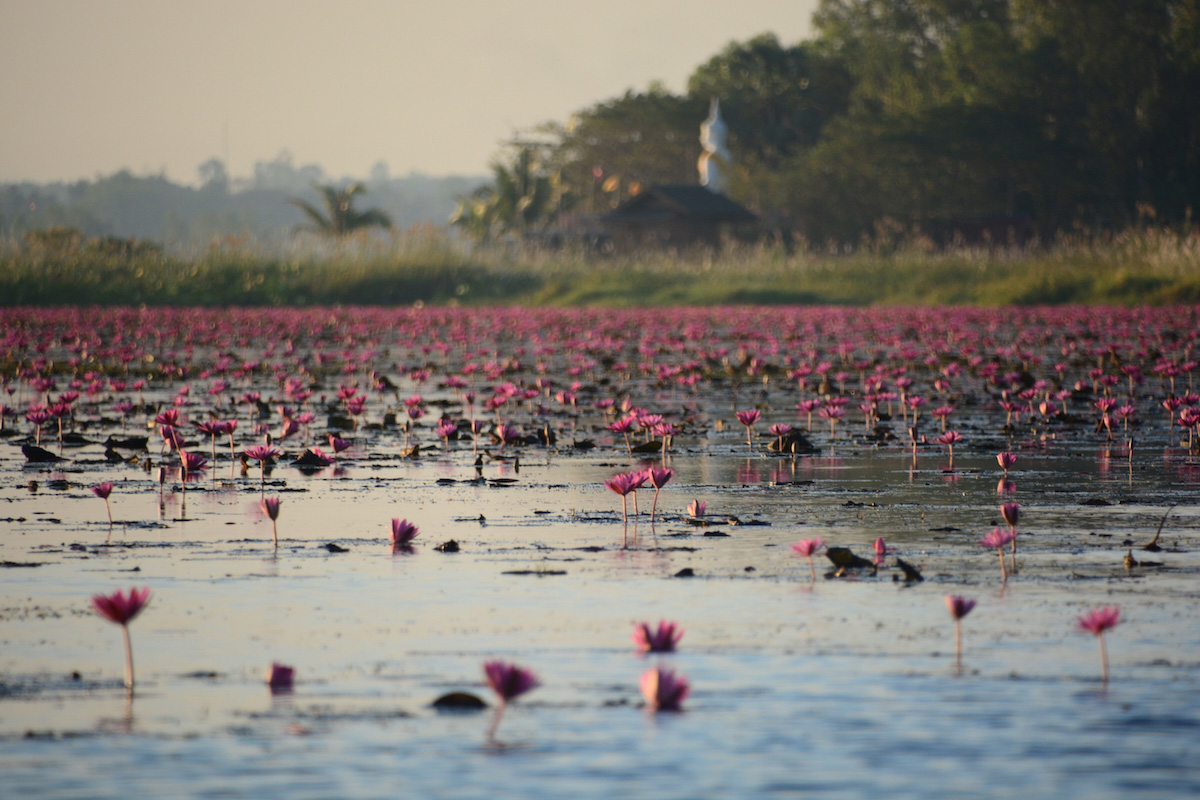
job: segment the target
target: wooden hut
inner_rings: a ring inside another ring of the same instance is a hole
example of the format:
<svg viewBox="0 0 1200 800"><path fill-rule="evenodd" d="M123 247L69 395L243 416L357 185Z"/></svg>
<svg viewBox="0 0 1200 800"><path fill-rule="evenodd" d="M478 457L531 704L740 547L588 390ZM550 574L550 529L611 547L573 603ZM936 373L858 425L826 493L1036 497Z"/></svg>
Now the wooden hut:
<svg viewBox="0 0 1200 800"><path fill-rule="evenodd" d="M757 217L740 204L699 185L654 185L628 200L610 213L602 216L600 220L613 246L618 249L631 249L641 247L661 247L684 248L696 245L719 246L724 236L744 233L755 225Z"/></svg>

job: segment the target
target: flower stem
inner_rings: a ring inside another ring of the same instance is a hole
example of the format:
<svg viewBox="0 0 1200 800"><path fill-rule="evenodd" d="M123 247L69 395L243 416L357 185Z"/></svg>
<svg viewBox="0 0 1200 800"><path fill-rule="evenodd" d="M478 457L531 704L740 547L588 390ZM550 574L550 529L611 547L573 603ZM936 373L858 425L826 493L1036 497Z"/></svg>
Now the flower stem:
<svg viewBox="0 0 1200 800"><path fill-rule="evenodd" d="M1109 679L1109 670L1106 643L1103 631L1098 636L1100 645L1100 649L1102 672L1102 682L1106 685Z"/></svg>
<svg viewBox="0 0 1200 800"><path fill-rule="evenodd" d="M134 688L134 673L133 658L129 631L127 625L122 625L123 636L126 660L125 684L132 696Z"/></svg>
<svg viewBox="0 0 1200 800"><path fill-rule="evenodd" d="M506 707L506 703L503 701L497 706L496 711L489 726L487 733L487 741L494 744L495 740L494 737Z"/></svg>

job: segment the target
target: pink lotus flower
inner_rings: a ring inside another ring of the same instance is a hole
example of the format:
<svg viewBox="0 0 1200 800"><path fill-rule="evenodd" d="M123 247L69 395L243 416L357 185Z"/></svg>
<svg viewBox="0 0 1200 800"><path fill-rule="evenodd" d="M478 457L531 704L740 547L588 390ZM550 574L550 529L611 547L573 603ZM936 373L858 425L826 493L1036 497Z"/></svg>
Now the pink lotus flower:
<svg viewBox="0 0 1200 800"><path fill-rule="evenodd" d="M1091 611L1078 617L1078 624L1081 630L1100 636L1106 631L1115 627L1119 624L1120 613L1119 606L1109 606Z"/></svg>
<svg viewBox="0 0 1200 800"><path fill-rule="evenodd" d="M685 678L668 669L655 667L646 671L641 678L641 691L649 707L655 711L681 711L683 703L690 693L690 686Z"/></svg>
<svg viewBox="0 0 1200 800"><path fill-rule="evenodd" d="M125 683L131 694L134 688L134 667L128 625L147 605L150 597L149 587L141 589L131 588L128 595L119 590L110 595L96 595L92 597L93 608L104 617L122 627L126 659Z"/></svg>
<svg viewBox="0 0 1200 800"><path fill-rule="evenodd" d="M961 672L962 635L961 620L976 606L976 600L955 595L945 595L945 601L946 605L954 620L955 628L956 668Z"/></svg>
<svg viewBox="0 0 1200 800"><path fill-rule="evenodd" d="M326 454L318 447L314 446L307 451L312 461L321 467L328 466L334 462L334 458Z"/></svg>
<svg viewBox="0 0 1200 800"><path fill-rule="evenodd" d="M976 605L977 601L973 599L955 595L946 595L945 600L947 607L951 614L954 620L958 621L967 616Z"/></svg>
<svg viewBox="0 0 1200 800"><path fill-rule="evenodd" d="M660 490L664 486L670 481L674 474L673 470L663 467L661 468L653 467L644 472L655 489L655 493L652 505L652 511L651 522L654 522L656 515L656 508Z"/></svg>
<svg viewBox="0 0 1200 800"><path fill-rule="evenodd" d="M706 501L695 499L687 506L687 511L690 516L696 519L702 519L706 513Z"/></svg>
<svg viewBox="0 0 1200 800"><path fill-rule="evenodd" d="M630 437L630 433L636 424L636 419L632 417L624 417L609 424L606 428L615 433L619 433L624 436L627 447L627 451L632 455L632 446Z"/></svg>
<svg viewBox="0 0 1200 800"><path fill-rule="evenodd" d="M754 425L761 417L761 412L757 409L749 409L735 412L735 415L742 424L748 427Z"/></svg>
<svg viewBox="0 0 1200 800"><path fill-rule="evenodd" d="M627 497L630 493L635 491L643 485L645 478L641 473L619 473L604 482L610 490L622 496L623 512L623 520L627 522Z"/></svg>
<svg viewBox="0 0 1200 800"><path fill-rule="evenodd" d="M289 692L293 688L295 672L295 668L277 662L273 662L268 670L267 679L267 683L270 688L272 694Z"/></svg>
<svg viewBox="0 0 1200 800"><path fill-rule="evenodd" d="M749 447L753 450L753 426L761 418L761 412L757 409L748 409L735 412L736 418L747 428L747 439Z"/></svg>
<svg viewBox="0 0 1200 800"><path fill-rule="evenodd" d="M815 583L815 566L813 563L813 557L825 544L819 536L812 539L802 540L792 545L791 550L799 555L808 559L810 564L811 581Z"/></svg>
<svg viewBox="0 0 1200 800"><path fill-rule="evenodd" d="M1096 635L1099 639L1100 647L1102 671L1102 681L1107 684L1109 676L1108 658L1104 633L1108 630L1116 627L1120 618L1120 611L1118 606L1109 606L1093 610L1080 616L1077 621L1080 630Z"/></svg>
<svg viewBox="0 0 1200 800"><path fill-rule="evenodd" d="M160 426L164 425L168 426L175 427L179 424L180 416L178 409L170 408L158 413L155 418L155 422Z"/></svg>
<svg viewBox="0 0 1200 800"><path fill-rule="evenodd" d="M996 457L999 464L1006 475L1015 462L1017 458L1015 454L1010 452L1000 452Z"/></svg>
<svg viewBox="0 0 1200 800"><path fill-rule="evenodd" d="M502 448L508 444L513 443L519 440L520 434L516 427L505 424L501 424L496 426L494 433Z"/></svg>
<svg viewBox="0 0 1200 800"><path fill-rule="evenodd" d="M296 434L300 429L300 423L293 418L284 418L279 438L282 441Z"/></svg>
<svg viewBox="0 0 1200 800"><path fill-rule="evenodd" d="M273 533L273 541L276 548L278 546L277 525L281 501L279 497L274 497L270 498L263 498L259 504L262 509L272 521Z"/></svg>
<svg viewBox="0 0 1200 800"><path fill-rule="evenodd" d="M996 528L979 541L979 544L984 547L996 549L998 553L1002 570L1002 581L1006 582L1007 578L1007 568L1005 562L1003 549L1005 545L1015 540L1016 535L1014 531L1006 531Z"/></svg>
<svg viewBox="0 0 1200 800"><path fill-rule="evenodd" d="M991 548L1000 548L1012 541L1013 535L1011 531L1005 531L996 527L993 531L980 540L979 544L984 547Z"/></svg>
<svg viewBox="0 0 1200 800"><path fill-rule="evenodd" d="M244 454L249 458L263 463L277 459L281 455L281 451L268 445L255 445L245 449Z"/></svg>
<svg viewBox="0 0 1200 800"><path fill-rule="evenodd" d="M104 499L106 506L106 510L110 527L110 529L113 523L109 501L109 497L115 485L110 482L104 482L91 487L91 491L98 497Z"/></svg>
<svg viewBox="0 0 1200 800"><path fill-rule="evenodd" d="M1004 520L1010 527L1010 532L1012 533L1011 554L1011 565L1013 574L1017 574L1016 554L1018 534L1016 527L1020 514L1020 508L1018 503L1014 502L1010 502L1001 504L1001 513Z"/></svg>
<svg viewBox="0 0 1200 800"><path fill-rule="evenodd" d="M503 704L538 687L541 683L535 673L514 664L497 661L489 661L484 664L484 671L488 685L498 696Z"/></svg>
<svg viewBox="0 0 1200 800"><path fill-rule="evenodd" d="M258 461L260 465L260 483L265 484L265 472L267 468L268 462L272 462L282 454L281 451L268 445L255 445L247 448L243 451L245 456L251 459Z"/></svg>
<svg viewBox="0 0 1200 800"><path fill-rule="evenodd" d="M488 731L487 738L489 742L493 740L504 710L511 700L538 687L541 683L535 673L514 664L497 661L489 661L484 664L485 677L489 686L499 697L500 703Z"/></svg>
<svg viewBox="0 0 1200 800"><path fill-rule="evenodd" d="M949 455L950 465L950 469L953 469L954 445L962 441L963 438L961 434L953 430L949 430L937 437L935 441L947 446Z"/></svg>
<svg viewBox="0 0 1200 800"><path fill-rule="evenodd" d="M785 423L778 423L770 426L769 431L772 435L776 437L777 445L782 452L784 440L792 431L792 426Z"/></svg>
<svg viewBox="0 0 1200 800"><path fill-rule="evenodd" d="M107 619L117 624L126 625L136 617L147 606L150 596L149 588L138 589L132 587L127 595L120 590L116 590L112 595L95 595L92 599L93 606L96 611Z"/></svg>
<svg viewBox="0 0 1200 800"><path fill-rule="evenodd" d="M329 443L335 454L339 454L350 447L350 442L347 441L333 434L329 434Z"/></svg>
<svg viewBox="0 0 1200 800"><path fill-rule="evenodd" d="M877 538L873 544L873 548L875 555L875 563L877 566L883 564L887 554L888 548L882 536Z"/></svg>
<svg viewBox="0 0 1200 800"><path fill-rule="evenodd" d="M825 545L823 541L819 536L812 539L802 540L796 543L791 546L792 551L806 558L810 558Z"/></svg>
<svg viewBox="0 0 1200 800"><path fill-rule="evenodd" d="M184 477L196 474L207 468L207 459L203 456L197 453L181 450L179 451Z"/></svg>
<svg viewBox="0 0 1200 800"><path fill-rule="evenodd" d="M820 399L808 399L796 404L796 411L807 414L807 427L811 432L812 424L812 417L813 411L817 410L821 405Z"/></svg>
<svg viewBox="0 0 1200 800"><path fill-rule="evenodd" d="M831 403L821 407L817 414L822 418L827 419L830 423L831 437L835 436L836 424L846 413L843 407Z"/></svg>
<svg viewBox="0 0 1200 800"><path fill-rule="evenodd" d="M419 529L414 525L403 519L393 518L391 521L391 535L393 547L398 549L409 546L412 541L419 533Z"/></svg>
<svg viewBox="0 0 1200 800"><path fill-rule="evenodd" d="M660 621L656 629L652 631L648 623L636 623L631 637L641 651L648 652L672 652L684 633L683 629L678 627L677 623L665 621Z"/></svg>
<svg viewBox="0 0 1200 800"><path fill-rule="evenodd" d="M164 442L164 446L168 452L178 451L182 449L184 445L184 441L174 426L164 424L159 426L159 432Z"/></svg>

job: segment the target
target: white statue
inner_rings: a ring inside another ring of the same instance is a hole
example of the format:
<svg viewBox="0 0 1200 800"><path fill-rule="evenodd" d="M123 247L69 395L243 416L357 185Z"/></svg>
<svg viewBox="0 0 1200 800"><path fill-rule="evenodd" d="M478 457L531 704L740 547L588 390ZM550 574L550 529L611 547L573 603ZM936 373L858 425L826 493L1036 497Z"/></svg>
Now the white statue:
<svg viewBox="0 0 1200 800"><path fill-rule="evenodd" d="M722 172L731 162L731 156L726 145L727 127L720 115L719 100L715 97L711 100L709 116L702 122L700 140L704 151L699 158L698 165L701 185L716 193L723 193L725 189L725 181Z"/></svg>

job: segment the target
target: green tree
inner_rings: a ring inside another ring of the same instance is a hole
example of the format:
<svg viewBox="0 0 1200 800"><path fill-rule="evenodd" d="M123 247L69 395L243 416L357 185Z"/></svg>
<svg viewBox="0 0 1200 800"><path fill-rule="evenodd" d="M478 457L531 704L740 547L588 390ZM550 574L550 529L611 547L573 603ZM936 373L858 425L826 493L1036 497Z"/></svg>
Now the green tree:
<svg viewBox="0 0 1200 800"><path fill-rule="evenodd" d="M390 228L392 222L383 212L374 209L361 211L354 208L354 197L366 193L365 185L357 182L341 188L328 184L313 184L321 195L325 206L324 211L299 198L294 198L288 201L300 209L310 219L310 224L297 226L298 229L309 230L325 236L342 237L372 227Z"/></svg>
<svg viewBox="0 0 1200 800"><path fill-rule="evenodd" d="M1032 212L1047 233L1076 224L1128 224L1143 208L1154 207L1179 220L1200 197L1200 115L1193 99L1200 90L1196 59L1200 49L1200 24L1196 0L823 0L814 19L818 50L841 56L854 80L846 115L827 130L822 142L794 171L793 201L811 219L818 203L804 187L825 189L819 213L840 228L863 225L862 214L890 216L918 226L938 218ZM848 195L866 191L869 199Z"/></svg>
<svg viewBox="0 0 1200 800"><path fill-rule="evenodd" d="M563 184L565 192L580 211L594 213L607 211L641 189L654 184L691 184L697 181L697 161L700 155L699 125L707 113L708 101L673 95L660 84L651 84L645 92L628 91L622 96L598 103L575 114L566 126L548 126L546 131L558 141L547 156Z"/></svg>
<svg viewBox="0 0 1200 800"><path fill-rule="evenodd" d="M479 241L487 241L498 236L509 235L521 238L528 234L544 231L572 201L566 186L548 158L551 147L548 143L516 141L508 145L511 151L506 158L499 158L492 162L492 182L459 199L459 204L449 221Z"/></svg>
<svg viewBox="0 0 1200 800"><path fill-rule="evenodd" d="M719 98L723 117L731 131L731 146L740 161L758 161L769 167L816 143L826 122L845 111L851 83L849 72L837 57L829 57L809 42L786 47L772 34L766 33L744 42L732 42L724 50L696 69L688 80L688 95L698 103L707 103L710 98Z"/></svg>

